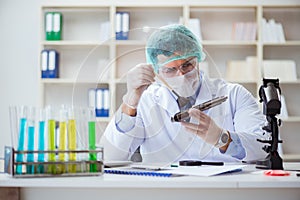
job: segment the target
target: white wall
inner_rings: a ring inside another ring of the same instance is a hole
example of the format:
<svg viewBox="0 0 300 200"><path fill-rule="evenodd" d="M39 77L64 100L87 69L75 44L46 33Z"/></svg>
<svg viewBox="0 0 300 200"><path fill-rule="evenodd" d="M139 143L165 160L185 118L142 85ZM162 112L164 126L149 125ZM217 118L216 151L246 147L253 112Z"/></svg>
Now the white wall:
<svg viewBox="0 0 300 200"><path fill-rule="evenodd" d="M8 108L11 105L38 105L38 60L39 22L39 8L42 1L34 0L28 0L24 1L20 0L0 0L0 89L1 93L0 102L0 157L3 157L3 153L4 145L10 145L10 130Z"/></svg>
<svg viewBox="0 0 300 200"><path fill-rule="evenodd" d="M8 109L9 105L38 105L38 69L39 71L38 60L39 51L38 43L40 35L39 34L39 10L42 3L47 2L47 0L0 0L0 90L1 94L0 99L0 158L3 157L3 150L5 145L10 145L10 131ZM270 3L293 3L300 2L300 0L278 0L274 1L270 0L266 0L262 1L258 0L252 0L247 3L261 3L265 4ZM213 2L225 4L227 2L233 3L241 1L237 0L232 0L228 1L222 0ZM197 2L194 0L174 0L177 2ZM161 2L161 0L151 0L157 2ZM205 0L206 3L211 3L211 1ZM96 2L97 0L92 1Z"/></svg>

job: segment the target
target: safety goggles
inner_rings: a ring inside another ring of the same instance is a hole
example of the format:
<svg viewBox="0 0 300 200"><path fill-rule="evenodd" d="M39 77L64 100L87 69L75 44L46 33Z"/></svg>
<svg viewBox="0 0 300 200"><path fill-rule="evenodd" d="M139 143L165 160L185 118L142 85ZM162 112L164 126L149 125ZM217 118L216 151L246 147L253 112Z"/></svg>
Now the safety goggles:
<svg viewBox="0 0 300 200"><path fill-rule="evenodd" d="M191 71L198 65L198 61L197 57L191 57L193 58L189 59L181 65L176 67L171 67L163 66L159 68L159 72L165 77L173 77L177 75L179 71L183 74L185 74Z"/></svg>

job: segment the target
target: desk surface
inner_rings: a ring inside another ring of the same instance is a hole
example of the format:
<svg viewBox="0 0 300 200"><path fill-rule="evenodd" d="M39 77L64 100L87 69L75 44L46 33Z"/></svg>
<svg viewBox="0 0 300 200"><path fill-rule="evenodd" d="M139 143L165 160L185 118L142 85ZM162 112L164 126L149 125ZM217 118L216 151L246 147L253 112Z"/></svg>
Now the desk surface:
<svg viewBox="0 0 300 200"><path fill-rule="evenodd" d="M235 193L235 195L241 194L244 198L254 199L253 194L245 196L245 192L254 192L260 195L256 198L266 196L269 200L273 194L275 199L285 198L281 195L289 195L290 199L300 199L300 178L295 175L300 172L291 171L291 175L283 177L273 177L263 175L263 170L257 170L254 165L249 165L240 172L209 177L203 177L187 176L164 178L166 177L151 177L122 175L106 174L102 176L85 177L37 178L13 178L5 174L0 174L0 187L20 187L22 191L21 194L26 197L20 199L35 199L32 197L49 194L52 198L54 194L65 194L69 193L73 195L78 191L85 192L89 195L94 196L108 194L110 199L117 195L116 199L121 198L129 192L144 191L141 195L150 195L152 199L160 199L158 193L171 192L179 194L172 199L177 199L184 194L193 195L189 197L196 197L201 191L201 195L207 195L207 197L215 196L220 197L224 194ZM285 163L285 169L300 169L300 163ZM156 192L158 196L154 198Z"/></svg>

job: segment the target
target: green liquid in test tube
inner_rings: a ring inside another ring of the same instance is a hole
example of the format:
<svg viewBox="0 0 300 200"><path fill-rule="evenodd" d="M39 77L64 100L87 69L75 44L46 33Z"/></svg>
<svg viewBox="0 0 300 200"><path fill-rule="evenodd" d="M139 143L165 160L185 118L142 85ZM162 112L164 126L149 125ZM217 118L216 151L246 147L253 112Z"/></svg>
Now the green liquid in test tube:
<svg viewBox="0 0 300 200"><path fill-rule="evenodd" d="M96 136L95 121L90 121L88 122L89 138L89 150L96 150ZM90 153L89 156L90 161L96 161L97 159L97 154L95 153ZM90 164L90 172L97 172L97 164Z"/></svg>
<svg viewBox="0 0 300 200"><path fill-rule="evenodd" d="M76 122L74 114L74 111L71 109L70 108L68 115L69 113L68 126L68 149L69 151L76 150L76 139L77 141L76 134ZM76 164L69 164L68 169L68 173L76 173ZM69 161L76 161L76 153L69 153Z"/></svg>

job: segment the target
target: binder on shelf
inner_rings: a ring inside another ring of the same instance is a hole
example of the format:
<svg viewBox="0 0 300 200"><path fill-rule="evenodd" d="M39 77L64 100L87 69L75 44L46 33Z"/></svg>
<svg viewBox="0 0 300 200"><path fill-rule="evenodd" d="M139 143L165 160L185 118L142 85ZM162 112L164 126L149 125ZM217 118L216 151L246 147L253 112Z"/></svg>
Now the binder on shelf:
<svg viewBox="0 0 300 200"><path fill-rule="evenodd" d="M117 40L121 38L121 34L122 24L121 22L122 16L120 12L117 12L116 15L116 23L115 27L116 35L116 40Z"/></svg>
<svg viewBox="0 0 300 200"><path fill-rule="evenodd" d="M111 25L111 24L108 20L107 22L101 23L100 28L100 41L105 41L109 39L111 35L110 29Z"/></svg>
<svg viewBox="0 0 300 200"><path fill-rule="evenodd" d="M109 93L109 89L107 88L97 88L96 91L96 117L107 117L109 116L110 100Z"/></svg>
<svg viewBox="0 0 300 200"><path fill-rule="evenodd" d="M104 101L103 104L104 102L103 111L103 115L108 117L109 116L110 100L109 90L108 88L104 88L103 91L103 97Z"/></svg>
<svg viewBox="0 0 300 200"><path fill-rule="evenodd" d="M268 20L264 18L262 18L262 38L263 42L283 43L286 41L285 38L284 30L282 24L275 21L275 19L270 19Z"/></svg>
<svg viewBox="0 0 300 200"><path fill-rule="evenodd" d="M42 50L41 55L41 77L44 78L58 78L59 76L59 53L55 50L48 50L44 49L46 50Z"/></svg>
<svg viewBox="0 0 300 200"><path fill-rule="evenodd" d="M61 40L62 38L62 13L58 12L47 12L45 15L45 30L46 40Z"/></svg>
<svg viewBox="0 0 300 200"><path fill-rule="evenodd" d="M101 88L97 88L99 89L96 89L96 107L95 114L96 112L96 117L101 117L102 115L102 110L104 105L103 102L103 97L102 99L103 94L103 90Z"/></svg>
<svg viewBox="0 0 300 200"><path fill-rule="evenodd" d="M41 55L41 78L48 78L48 50L42 50Z"/></svg>
<svg viewBox="0 0 300 200"><path fill-rule="evenodd" d="M49 50L48 57L48 78L58 78L59 60L59 54L54 50Z"/></svg>
<svg viewBox="0 0 300 200"><path fill-rule="evenodd" d="M53 24L53 16L52 12L47 12L45 15L45 32L46 40L52 40L52 36Z"/></svg>
<svg viewBox="0 0 300 200"><path fill-rule="evenodd" d="M115 28L116 34L116 40L128 40L129 34L129 23L130 25L129 16L129 12L117 12L116 15L116 24Z"/></svg>
<svg viewBox="0 0 300 200"><path fill-rule="evenodd" d="M127 12L123 12L122 15L122 29L121 31L122 35L122 39L124 40L128 40L129 32L129 13Z"/></svg>
<svg viewBox="0 0 300 200"><path fill-rule="evenodd" d="M88 90L88 107L96 108L96 90L93 88L92 88Z"/></svg>

